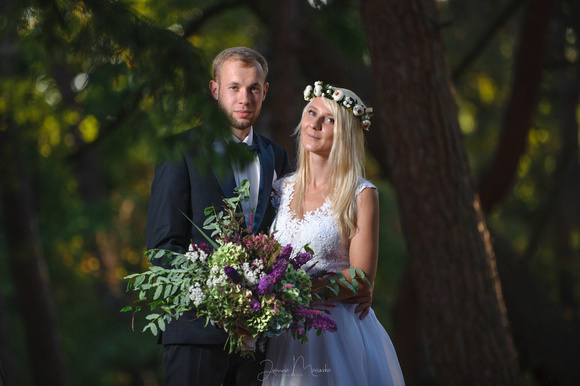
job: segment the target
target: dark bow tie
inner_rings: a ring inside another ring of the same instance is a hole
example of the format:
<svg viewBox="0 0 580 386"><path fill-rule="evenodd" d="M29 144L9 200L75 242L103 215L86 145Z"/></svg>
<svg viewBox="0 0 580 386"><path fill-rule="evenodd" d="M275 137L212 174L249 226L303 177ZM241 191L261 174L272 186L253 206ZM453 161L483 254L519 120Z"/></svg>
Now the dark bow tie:
<svg viewBox="0 0 580 386"><path fill-rule="evenodd" d="M259 151L260 149L259 145L255 143L251 145L249 145L243 142L240 142L239 145L243 146L252 151Z"/></svg>

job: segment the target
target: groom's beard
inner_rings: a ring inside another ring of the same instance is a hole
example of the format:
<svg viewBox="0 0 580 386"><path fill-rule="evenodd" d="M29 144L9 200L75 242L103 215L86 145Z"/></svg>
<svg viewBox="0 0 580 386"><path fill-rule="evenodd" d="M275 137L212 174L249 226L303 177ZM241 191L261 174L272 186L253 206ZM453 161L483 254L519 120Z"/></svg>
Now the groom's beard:
<svg viewBox="0 0 580 386"><path fill-rule="evenodd" d="M247 118L239 118L235 116L233 111L230 112L222 103L218 98L218 106L227 117L230 122L231 127L235 129L242 130L248 129L253 126L261 112L261 107L256 110L253 110L253 113Z"/></svg>

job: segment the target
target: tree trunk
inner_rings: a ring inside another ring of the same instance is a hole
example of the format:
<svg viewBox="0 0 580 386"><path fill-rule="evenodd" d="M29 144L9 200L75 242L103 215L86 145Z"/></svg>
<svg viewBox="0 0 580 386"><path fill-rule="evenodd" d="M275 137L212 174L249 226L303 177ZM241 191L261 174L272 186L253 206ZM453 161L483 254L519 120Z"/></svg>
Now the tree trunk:
<svg viewBox="0 0 580 386"><path fill-rule="evenodd" d="M8 384L8 381L14 372L13 369L13 356L11 352L11 340L9 330L9 314L6 303L4 299L4 294L0 286L0 386L4 386Z"/></svg>
<svg viewBox="0 0 580 386"><path fill-rule="evenodd" d="M523 367L531 372L536 379L538 385L576 385L580 379L580 336L573 320L567 320L561 306L552 301L544 287L533 275L522 261L522 257L512 250L508 242L497 235L493 234L494 246L498 256L498 271L504 284L503 293L510 321L513 327L513 337L520 354L520 359Z"/></svg>
<svg viewBox="0 0 580 386"><path fill-rule="evenodd" d="M16 301L23 321L32 378L35 385L52 385L65 386L69 384L56 318L56 311L52 298L47 267L40 243L37 226L37 215L34 203L32 182L23 153L24 145L21 140L22 127L18 127L8 113L0 114L0 174L2 178L0 190L1 225L5 235L7 251L8 267L14 288L17 295ZM18 54L14 25L9 25L0 41L1 50L0 57L0 79L14 75L15 63ZM0 12L11 20L14 3L10 0L0 0Z"/></svg>
<svg viewBox="0 0 580 386"><path fill-rule="evenodd" d="M288 103L290 97L300 93L299 70L296 48L298 41L298 29L293 27L299 24L300 3L292 1L279 2L273 13L273 17L269 18L270 22L270 30L274 32L272 41L276 42L272 46L271 74L268 79L276 79L275 84L269 89L266 108L262 110L263 118L269 122L268 127L271 131L268 135L287 150L292 162L295 158L295 142L291 134L299 121L300 113L300 106L294 103Z"/></svg>
<svg viewBox="0 0 580 386"><path fill-rule="evenodd" d="M437 380L445 385L490 384L516 384L520 382L518 362L509 329L493 252L487 229L474 189L457 118L456 106L450 87L450 78L441 36L437 24L437 12L434 1L394 1L370 0L361 2L363 18L370 47L373 71L376 83L378 104L375 111L386 125L371 128L383 138L390 176L397 195L403 233L407 243L410 274L415 282L422 318L421 322Z"/></svg>
<svg viewBox="0 0 580 386"><path fill-rule="evenodd" d="M38 236L36 221L36 212L34 208L32 183L24 160L19 152L22 145L17 137L21 129L14 126L7 117L2 117L4 128L0 133L0 153L2 157L0 163L3 179L0 191L4 232L6 236L7 252L10 273L17 295L17 301L23 321L31 370L35 384L64 386L69 384L65 368L64 359L56 317L56 311L52 298L47 267Z"/></svg>

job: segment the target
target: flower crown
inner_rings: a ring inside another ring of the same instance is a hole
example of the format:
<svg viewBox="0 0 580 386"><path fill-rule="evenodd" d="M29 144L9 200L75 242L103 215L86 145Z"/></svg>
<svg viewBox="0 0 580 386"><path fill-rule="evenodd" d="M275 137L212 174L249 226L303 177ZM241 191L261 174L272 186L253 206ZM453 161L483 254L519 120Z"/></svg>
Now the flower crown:
<svg viewBox="0 0 580 386"><path fill-rule="evenodd" d="M357 100L353 97L348 95L345 96L345 92L341 89L335 88L330 85L326 85L321 81L314 82L314 87L310 85L307 86L304 91L304 99L307 101L311 101L316 97L323 96L329 99L332 99L342 107L352 112L354 116L359 117L361 121L361 128L368 131L371 124L370 117L372 116L373 108L363 106L362 103Z"/></svg>

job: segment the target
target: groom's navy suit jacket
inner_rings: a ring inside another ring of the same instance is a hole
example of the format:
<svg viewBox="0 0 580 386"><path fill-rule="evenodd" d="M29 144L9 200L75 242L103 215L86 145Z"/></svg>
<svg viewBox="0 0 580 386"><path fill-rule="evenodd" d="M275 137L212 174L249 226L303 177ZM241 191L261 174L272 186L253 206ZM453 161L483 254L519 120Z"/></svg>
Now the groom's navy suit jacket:
<svg viewBox="0 0 580 386"><path fill-rule="evenodd" d="M196 167L194 154L203 154L203 149L196 149L192 129L182 134L184 140L190 142L190 151L185 152L180 159L162 162L157 165L151 191L147 223L147 249L165 249L183 253L187 251L190 242L198 244L207 241L190 222L189 217L201 230L206 217L203 212L206 207L213 206L218 210L223 207L223 197L232 197L236 183L232 172L225 176L220 176L214 171L200 170ZM254 211L253 226L254 233L266 231L271 224L275 213L270 201L271 188L274 176L280 178L291 171L287 153L283 148L267 138L254 132L254 142L260 146L259 155L261 168L259 196L257 206ZM210 324L205 328L206 321L205 317L197 319L194 312L190 311L181 316L179 320L172 320L167 326L161 337L161 344L223 344L228 336L224 331ZM153 261L159 266L161 261Z"/></svg>

